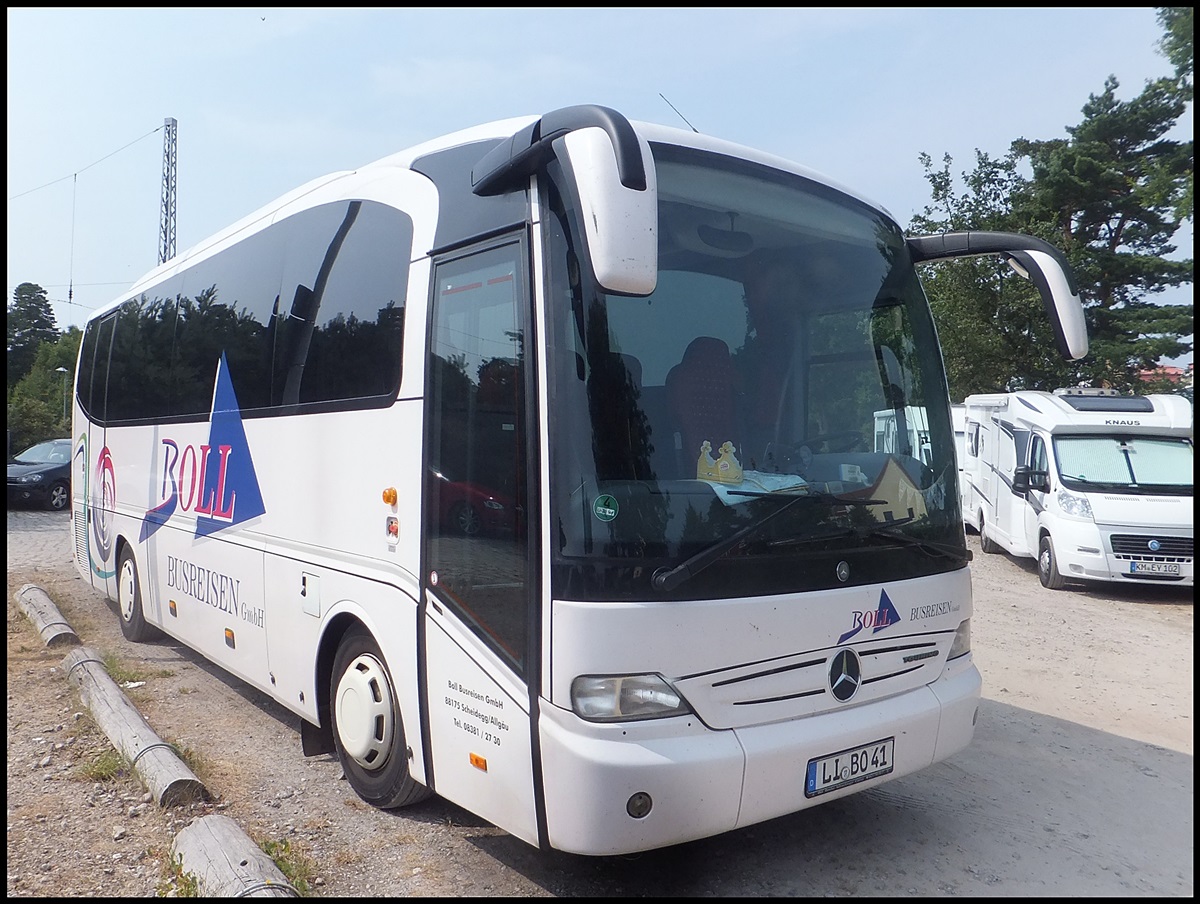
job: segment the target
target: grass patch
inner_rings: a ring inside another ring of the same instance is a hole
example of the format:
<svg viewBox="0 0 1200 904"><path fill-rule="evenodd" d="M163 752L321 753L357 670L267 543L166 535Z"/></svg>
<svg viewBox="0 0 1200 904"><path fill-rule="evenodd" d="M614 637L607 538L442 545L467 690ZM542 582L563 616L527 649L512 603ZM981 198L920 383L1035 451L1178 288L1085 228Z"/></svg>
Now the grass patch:
<svg viewBox="0 0 1200 904"><path fill-rule="evenodd" d="M115 749L109 748L104 750L90 760L78 767L78 774L81 779L99 782L110 782L118 780L129 774L129 766L124 756Z"/></svg>
<svg viewBox="0 0 1200 904"><path fill-rule="evenodd" d="M268 839L259 842L259 848L272 859L299 895L307 897L310 893L310 882L316 871L316 865L311 858L288 840L277 841Z"/></svg>
<svg viewBox="0 0 1200 904"><path fill-rule="evenodd" d="M137 670L126 665L113 653L105 653L102 658L104 667L109 676L119 685L131 682L144 681L147 676Z"/></svg>
<svg viewBox="0 0 1200 904"><path fill-rule="evenodd" d="M200 779L203 784L208 785L211 781L212 777L209 760L202 752L176 742L169 742L171 748L184 764Z"/></svg>
<svg viewBox="0 0 1200 904"><path fill-rule="evenodd" d="M156 886L156 897L199 897L199 891L198 880L194 874L183 869L181 856L167 857L163 874Z"/></svg>
<svg viewBox="0 0 1200 904"><path fill-rule="evenodd" d="M134 682L143 682L151 678L169 678L175 674L173 670L165 669L145 671L128 666L113 653L105 653L102 658L105 669L111 678L119 685Z"/></svg>
<svg viewBox="0 0 1200 904"><path fill-rule="evenodd" d="M340 848L334 855L334 862L339 866L344 867L354 865L362 862L364 858L361 852L344 848Z"/></svg>

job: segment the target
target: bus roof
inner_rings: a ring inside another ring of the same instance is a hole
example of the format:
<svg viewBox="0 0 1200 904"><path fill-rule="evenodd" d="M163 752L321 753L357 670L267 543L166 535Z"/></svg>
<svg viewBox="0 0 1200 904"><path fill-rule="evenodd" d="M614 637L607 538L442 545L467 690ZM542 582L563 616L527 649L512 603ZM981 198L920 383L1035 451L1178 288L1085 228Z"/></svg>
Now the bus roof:
<svg viewBox="0 0 1200 904"><path fill-rule="evenodd" d="M334 172L314 179L274 199L225 228L209 236L146 273L110 303L99 308L92 316L105 314L126 299L153 285L241 233L250 234L265 225L280 210L309 194L338 180L387 168L412 169L416 160L434 153L477 142L503 140L538 121L539 117L531 115L493 121L446 134L393 153L354 169ZM883 206L822 174L787 159L730 141L683 129L640 121L631 121L631 125L646 141L666 143L733 156L804 177L836 190L894 219L893 215Z"/></svg>

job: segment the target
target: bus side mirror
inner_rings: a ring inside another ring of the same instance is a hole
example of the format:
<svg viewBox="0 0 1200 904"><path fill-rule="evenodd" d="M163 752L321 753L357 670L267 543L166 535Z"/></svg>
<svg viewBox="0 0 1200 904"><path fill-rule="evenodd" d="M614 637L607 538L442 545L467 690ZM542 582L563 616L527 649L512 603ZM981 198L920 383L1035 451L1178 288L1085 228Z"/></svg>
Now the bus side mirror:
<svg viewBox="0 0 1200 904"><path fill-rule="evenodd" d="M1007 263L1015 272L1034 283L1038 290L1045 309L1051 320L1059 350L1064 358L1077 360L1085 356L1088 350L1088 335L1081 302L1068 265L1057 249L1050 248L1053 254L1037 250L1013 250L1005 255Z"/></svg>
<svg viewBox="0 0 1200 904"><path fill-rule="evenodd" d="M639 135L626 117L608 107L586 104L553 110L492 148L472 170L472 191L483 196L524 188L529 177L555 155L566 173L585 230L586 250L596 282L604 291L619 295L648 296L656 289L658 266L657 186L654 163L647 141Z"/></svg>
<svg viewBox="0 0 1200 904"><path fill-rule="evenodd" d="M645 296L655 291L658 272L658 205L655 169L646 140L637 136L645 171L645 189L631 188L622 183L612 142L604 129L593 127L570 132L555 142L556 154L574 185L587 243L588 255L596 282L604 291L620 295Z"/></svg>
<svg viewBox="0 0 1200 904"><path fill-rule="evenodd" d="M1063 253L1049 243L1035 237L1003 232L959 232L928 236L908 237L906 241L915 263L952 258L1000 254L1015 272L1034 283L1037 288L1053 329L1058 350L1065 359L1078 360L1088 353L1088 337L1083 308L1070 266Z"/></svg>

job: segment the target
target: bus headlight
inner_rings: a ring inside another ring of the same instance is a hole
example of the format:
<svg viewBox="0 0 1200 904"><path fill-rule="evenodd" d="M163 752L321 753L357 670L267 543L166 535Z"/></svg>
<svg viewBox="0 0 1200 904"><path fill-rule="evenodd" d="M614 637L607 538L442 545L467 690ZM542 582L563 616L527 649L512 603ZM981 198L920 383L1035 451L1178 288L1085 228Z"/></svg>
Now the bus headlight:
<svg viewBox="0 0 1200 904"><path fill-rule="evenodd" d="M628 721L661 718L691 713L691 708L663 677L656 673L624 676L579 676L574 679L571 689L572 708L579 717L591 721Z"/></svg>
<svg viewBox="0 0 1200 904"><path fill-rule="evenodd" d="M969 618L961 622L957 630L948 655L948 661L957 658L971 651L971 643L970 620Z"/></svg>
<svg viewBox="0 0 1200 904"><path fill-rule="evenodd" d="M1074 494L1064 489L1060 488L1058 492L1058 503L1064 514L1081 519L1093 520L1093 515L1089 500L1085 497Z"/></svg>

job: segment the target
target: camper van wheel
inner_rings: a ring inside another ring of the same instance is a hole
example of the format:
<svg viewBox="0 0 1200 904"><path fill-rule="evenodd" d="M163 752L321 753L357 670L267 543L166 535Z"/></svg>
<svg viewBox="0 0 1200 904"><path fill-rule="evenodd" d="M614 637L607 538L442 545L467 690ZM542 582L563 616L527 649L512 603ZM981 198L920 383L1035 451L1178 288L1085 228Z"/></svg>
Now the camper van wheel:
<svg viewBox="0 0 1200 904"><path fill-rule="evenodd" d="M117 601L121 630L127 640L138 643L152 639L157 631L144 618L138 571L134 554L129 546L125 546L120 553L117 578Z"/></svg>
<svg viewBox="0 0 1200 904"><path fill-rule="evenodd" d="M1040 582L1046 588L1054 590L1062 589L1065 585L1066 581L1059 571L1051 537L1047 534L1041 537L1039 544L1038 569Z"/></svg>
<svg viewBox="0 0 1200 904"><path fill-rule="evenodd" d="M1001 552L1001 546L988 536L984 519L982 512L980 512L978 518L980 542L982 552L989 554L996 554Z"/></svg>
<svg viewBox="0 0 1200 904"><path fill-rule="evenodd" d="M409 754L394 685L382 654L372 636L362 626L349 629L339 646L331 679L331 707L335 745L345 776L357 794L366 802L381 809L392 809L415 803L430 796L429 790L412 778L409 768Z"/></svg>

